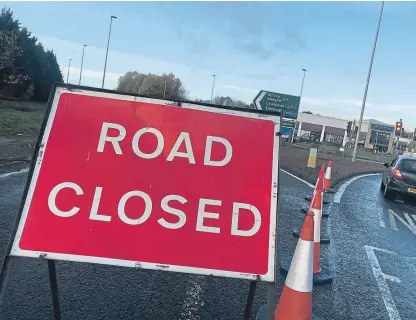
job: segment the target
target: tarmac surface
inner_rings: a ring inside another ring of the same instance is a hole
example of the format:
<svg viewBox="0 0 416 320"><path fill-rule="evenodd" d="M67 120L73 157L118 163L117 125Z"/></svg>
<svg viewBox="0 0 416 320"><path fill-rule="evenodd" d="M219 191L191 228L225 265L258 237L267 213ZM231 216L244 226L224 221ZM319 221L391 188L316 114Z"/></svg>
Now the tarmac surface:
<svg viewBox="0 0 416 320"><path fill-rule="evenodd" d="M345 193L328 196L331 202L324 208L332 214L323 221L323 232L330 237L331 243L321 245L321 265L331 268L336 277L333 284L313 287L313 313L320 319L410 319L416 319L416 210L413 204L402 204L385 201L379 191L380 175L359 178L345 188ZM200 276L71 262L56 262L62 319L159 319L198 320L243 319L249 285L249 281ZM13 266L6 293L0 312L0 319L53 319L48 273L46 261L28 258L14 258ZM280 176L280 189L278 261L292 255L298 239L292 235L293 227L301 227L305 215L299 211L305 204L304 196L313 192L310 186L282 172ZM0 178L0 257L4 256L9 235L20 201L27 176L26 172ZM252 315L253 320L261 305L266 302L266 284L259 283L254 301ZM283 274L277 273L277 299L280 295L285 278ZM340 199L339 203L334 202L334 198Z"/></svg>
<svg viewBox="0 0 416 320"><path fill-rule="evenodd" d="M352 319L407 320L416 319L416 207L414 199L406 199L406 203L391 202L384 199L379 189L382 175L376 175L357 179L348 186L340 200L340 204L334 203L331 209L330 227L331 241L329 258L331 266L336 272L337 277L332 286L332 319Z"/></svg>

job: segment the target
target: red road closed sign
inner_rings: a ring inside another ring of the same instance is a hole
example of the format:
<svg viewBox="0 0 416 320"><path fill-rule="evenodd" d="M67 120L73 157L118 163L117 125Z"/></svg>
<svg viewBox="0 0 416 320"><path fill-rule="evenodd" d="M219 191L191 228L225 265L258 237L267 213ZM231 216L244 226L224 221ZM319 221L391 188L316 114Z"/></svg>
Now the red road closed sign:
<svg viewBox="0 0 416 320"><path fill-rule="evenodd" d="M274 281L279 138L280 122L279 117L192 104L168 105L168 101L98 91L72 90L56 87L30 179L19 224L12 248L11 255L107 264L140 268L254 279L259 275L263 281Z"/></svg>

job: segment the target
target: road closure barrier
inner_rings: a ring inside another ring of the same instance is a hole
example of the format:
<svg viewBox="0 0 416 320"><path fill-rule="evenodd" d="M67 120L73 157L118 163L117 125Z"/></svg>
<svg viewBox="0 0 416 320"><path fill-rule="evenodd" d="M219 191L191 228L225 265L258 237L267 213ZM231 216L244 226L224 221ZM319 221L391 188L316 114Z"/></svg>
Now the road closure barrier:
<svg viewBox="0 0 416 320"><path fill-rule="evenodd" d="M282 116L277 112L237 108L183 101L175 101L67 84L55 84L52 89L32 161L27 182L16 221L11 233L4 260L0 262L0 308L15 256L47 260L54 318L60 320L59 285L55 260L102 264L117 266L250 280L244 319L249 319L257 283L261 281L268 283L268 317L273 317L276 286L277 229L279 188L279 157Z"/></svg>

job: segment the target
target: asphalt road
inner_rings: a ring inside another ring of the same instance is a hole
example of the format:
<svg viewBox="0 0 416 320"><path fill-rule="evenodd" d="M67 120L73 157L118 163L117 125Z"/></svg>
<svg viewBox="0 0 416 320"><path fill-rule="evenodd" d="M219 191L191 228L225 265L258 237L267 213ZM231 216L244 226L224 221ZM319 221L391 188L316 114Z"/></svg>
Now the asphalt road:
<svg viewBox="0 0 416 320"><path fill-rule="evenodd" d="M183 320L242 319L248 292L249 281L188 275L158 271L146 271L127 268L69 262L57 262L58 283L60 292L62 319L144 319L179 319ZM13 268L3 304L0 310L0 319L53 319L47 266L46 261L28 258L14 258ZM303 217L299 210L304 204L303 196L312 191L310 187L282 172L280 179L281 196L280 200L279 233L279 253L292 254L297 240L291 234L294 225L301 225ZM27 173L0 178L0 256L4 255L8 236L19 205L27 175ZM267 285L259 284L256 294L253 309L253 319L261 304L266 302ZM279 275L280 286L285 279Z"/></svg>
<svg viewBox="0 0 416 320"><path fill-rule="evenodd" d="M340 200L340 204L333 203L331 207L330 229L331 241L329 259L332 269L336 270L337 278L333 283L330 297L332 317L325 315L325 319L346 319L411 320L416 318L416 210L415 201L408 201L404 203L385 201L379 190L381 175L377 175L357 179L348 186Z"/></svg>
<svg viewBox="0 0 416 320"><path fill-rule="evenodd" d="M321 244L321 265L330 268L336 276L333 284L313 287L313 313L320 319L329 320L360 319L395 320L416 319L416 215L414 204L404 204L388 202L383 199L379 191L380 176L369 176L355 181L348 185L341 197L341 190L335 197L341 203L336 203L333 195L329 197L332 201L324 208L331 213L330 219L324 219L322 231L330 237L331 244ZM183 320L242 319L249 286L249 281L178 274L159 271L146 271L127 268L68 262L57 262L58 281L62 314L62 319L174 319ZM5 300L0 310L0 319L53 319L46 261L27 258L15 258ZM292 236L293 227L301 227L304 216L299 209L305 205L304 196L311 193L312 189L304 183L282 172L280 184L279 235L278 259L291 257L298 239ZM27 174L16 175L0 178L0 255L4 256L6 243L13 220L17 211ZM254 319L258 309L266 300L266 285L258 284L252 315ZM279 298L285 278L279 273L277 287Z"/></svg>

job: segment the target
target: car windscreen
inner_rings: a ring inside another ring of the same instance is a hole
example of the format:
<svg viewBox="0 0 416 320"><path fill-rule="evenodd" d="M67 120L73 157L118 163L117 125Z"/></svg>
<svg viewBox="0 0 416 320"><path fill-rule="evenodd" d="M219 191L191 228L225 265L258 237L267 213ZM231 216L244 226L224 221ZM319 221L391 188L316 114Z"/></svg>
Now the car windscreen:
<svg viewBox="0 0 416 320"><path fill-rule="evenodd" d="M416 174L416 159L403 159L400 163L400 167L401 171L406 172L404 173L409 173Z"/></svg>

